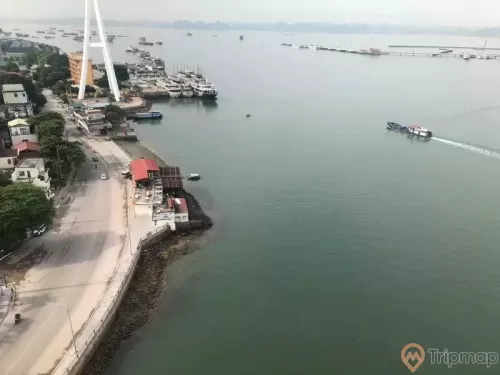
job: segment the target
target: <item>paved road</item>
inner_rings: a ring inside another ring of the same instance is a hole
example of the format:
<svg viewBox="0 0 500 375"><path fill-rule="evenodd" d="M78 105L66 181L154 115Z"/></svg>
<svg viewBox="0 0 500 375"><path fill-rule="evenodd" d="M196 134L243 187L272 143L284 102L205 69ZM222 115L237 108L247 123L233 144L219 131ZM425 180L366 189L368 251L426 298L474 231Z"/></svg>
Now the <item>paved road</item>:
<svg viewBox="0 0 500 375"><path fill-rule="evenodd" d="M16 253L0 263L0 269L10 273L17 284L17 302L0 331L0 374L5 375L30 375L50 373L66 350L74 350L71 344L72 337L67 308L76 334L81 330L101 298L113 273L124 244L126 232L126 204L124 183L113 169L100 162L96 170L92 162L87 162L76 174L75 181L60 204L54 228L38 238L31 239ZM63 111L54 99L49 99L46 109ZM24 317L20 325L14 326L13 315L17 311ZM69 137L78 136L78 131L69 126ZM109 175L109 180L101 180L99 175L104 171ZM93 157L93 150L86 149L89 158ZM30 269L22 276L23 266Z"/></svg>

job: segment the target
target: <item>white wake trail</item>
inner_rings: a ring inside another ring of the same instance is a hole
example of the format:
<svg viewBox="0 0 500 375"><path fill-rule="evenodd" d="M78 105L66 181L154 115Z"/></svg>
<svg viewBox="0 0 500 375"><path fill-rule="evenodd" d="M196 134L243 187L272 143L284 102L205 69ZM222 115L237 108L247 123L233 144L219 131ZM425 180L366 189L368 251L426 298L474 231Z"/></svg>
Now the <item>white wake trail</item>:
<svg viewBox="0 0 500 375"><path fill-rule="evenodd" d="M469 145L462 143L444 139L433 137L432 138L432 139L449 145L467 150L483 155L495 158L500 159L500 153L482 148Z"/></svg>

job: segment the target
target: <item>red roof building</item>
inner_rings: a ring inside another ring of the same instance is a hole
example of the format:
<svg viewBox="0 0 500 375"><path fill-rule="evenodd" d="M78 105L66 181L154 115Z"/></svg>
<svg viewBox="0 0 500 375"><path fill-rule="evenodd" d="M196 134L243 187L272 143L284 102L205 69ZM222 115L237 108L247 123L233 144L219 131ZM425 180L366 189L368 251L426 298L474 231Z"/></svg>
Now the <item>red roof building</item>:
<svg viewBox="0 0 500 375"><path fill-rule="evenodd" d="M130 166L132 173L133 180L137 182L140 181L144 181L149 179L149 173L154 172L159 172L159 168L155 160L151 159L138 159L131 161Z"/></svg>
<svg viewBox="0 0 500 375"><path fill-rule="evenodd" d="M17 149L20 153L24 151L40 151L40 145L37 143L28 141L24 141L22 142L17 144L13 146L13 147Z"/></svg>

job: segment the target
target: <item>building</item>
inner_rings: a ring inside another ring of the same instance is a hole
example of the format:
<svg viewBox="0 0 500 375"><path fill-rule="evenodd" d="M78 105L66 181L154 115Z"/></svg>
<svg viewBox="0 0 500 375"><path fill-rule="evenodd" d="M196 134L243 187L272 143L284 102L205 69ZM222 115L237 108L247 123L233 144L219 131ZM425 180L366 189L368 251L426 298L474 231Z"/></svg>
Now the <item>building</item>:
<svg viewBox="0 0 500 375"><path fill-rule="evenodd" d="M20 161L18 165L17 164L14 171L11 175L12 182L18 182L31 183L41 188L45 191L47 198L50 199L55 197L50 188L50 183L49 170L45 166L43 158L27 158Z"/></svg>
<svg viewBox="0 0 500 375"><path fill-rule="evenodd" d="M25 119L19 118L8 122L8 126L11 140L13 147L25 141L34 142L38 142L38 138L36 134L32 134L30 130L30 126Z"/></svg>
<svg viewBox="0 0 500 375"><path fill-rule="evenodd" d="M89 110L89 109L82 112L73 112L74 118L78 124L86 129L90 133L94 135L102 135L106 134L108 129L112 129L112 125L106 121L104 113L100 110Z"/></svg>
<svg viewBox="0 0 500 375"><path fill-rule="evenodd" d="M174 200L175 213L174 217L176 229L183 230L189 230L189 215L187 206L185 198L168 198Z"/></svg>
<svg viewBox="0 0 500 375"><path fill-rule="evenodd" d="M80 84L81 72L83 56L83 53L79 52L73 52L68 55L70 71L71 71L71 77L73 84L78 85ZM94 78L92 65L92 61L93 60L89 59L88 64L88 71L86 85L94 86Z"/></svg>
<svg viewBox="0 0 500 375"><path fill-rule="evenodd" d="M134 184L134 202L137 204L146 204L161 205L163 198L163 191L159 172L159 168L155 160L142 158L134 160L130 163L130 167Z"/></svg>
<svg viewBox="0 0 500 375"><path fill-rule="evenodd" d="M162 183L163 188L168 190L183 189L183 184L181 172L179 167L165 166L160 166L160 176Z"/></svg>
<svg viewBox="0 0 500 375"><path fill-rule="evenodd" d="M8 45L8 44L4 46L5 53L6 57L13 58L23 58L27 53L31 52L35 52L38 50L33 43L28 41L21 40L17 40Z"/></svg>
<svg viewBox="0 0 500 375"><path fill-rule="evenodd" d="M0 169L14 169L18 159L18 150L16 149L6 149L2 138L0 138Z"/></svg>
<svg viewBox="0 0 500 375"><path fill-rule="evenodd" d="M2 86L2 92L4 103L6 107L6 114L7 118L21 118L33 116L33 107L25 90L22 84L6 84Z"/></svg>
<svg viewBox="0 0 500 375"><path fill-rule="evenodd" d="M40 145L37 143L28 141L24 141L22 142L17 144L12 148L17 149L18 153L19 159L30 158L36 158L41 157L40 149Z"/></svg>

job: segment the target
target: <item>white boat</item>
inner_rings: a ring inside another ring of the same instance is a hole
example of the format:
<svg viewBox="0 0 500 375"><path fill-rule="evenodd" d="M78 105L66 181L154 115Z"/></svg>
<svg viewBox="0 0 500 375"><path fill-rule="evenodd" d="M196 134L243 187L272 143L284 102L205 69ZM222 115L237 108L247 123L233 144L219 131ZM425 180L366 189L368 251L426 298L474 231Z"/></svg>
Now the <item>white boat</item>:
<svg viewBox="0 0 500 375"><path fill-rule="evenodd" d="M181 84L182 96L186 98L190 98L194 96L194 91L192 87L188 84Z"/></svg>
<svg viewBox="0 0 500 375"><path fill-rule="evenodd" d="M206 80L191 80L190 84L194 91L194 94L198 97L202 98L203 99L208 99L215 100L218 94L218 92L215 87L214 83L210 82L205 79Z"/></svg>
<svg viewBox="0 0 500 375"><path fill-rule="evenodd" d="M182 94L181 86L178 84L167 79L161 79L156 82L157 86L166 90L171 98L177 98L181 96Z"/></svg>
<svg viewBox="0 0 500 375"><path fill-rule="evenodd" d="M468 54L463 54L463 56L462 56L464 60L469 60L470 59L470 55Z"/></svg>

